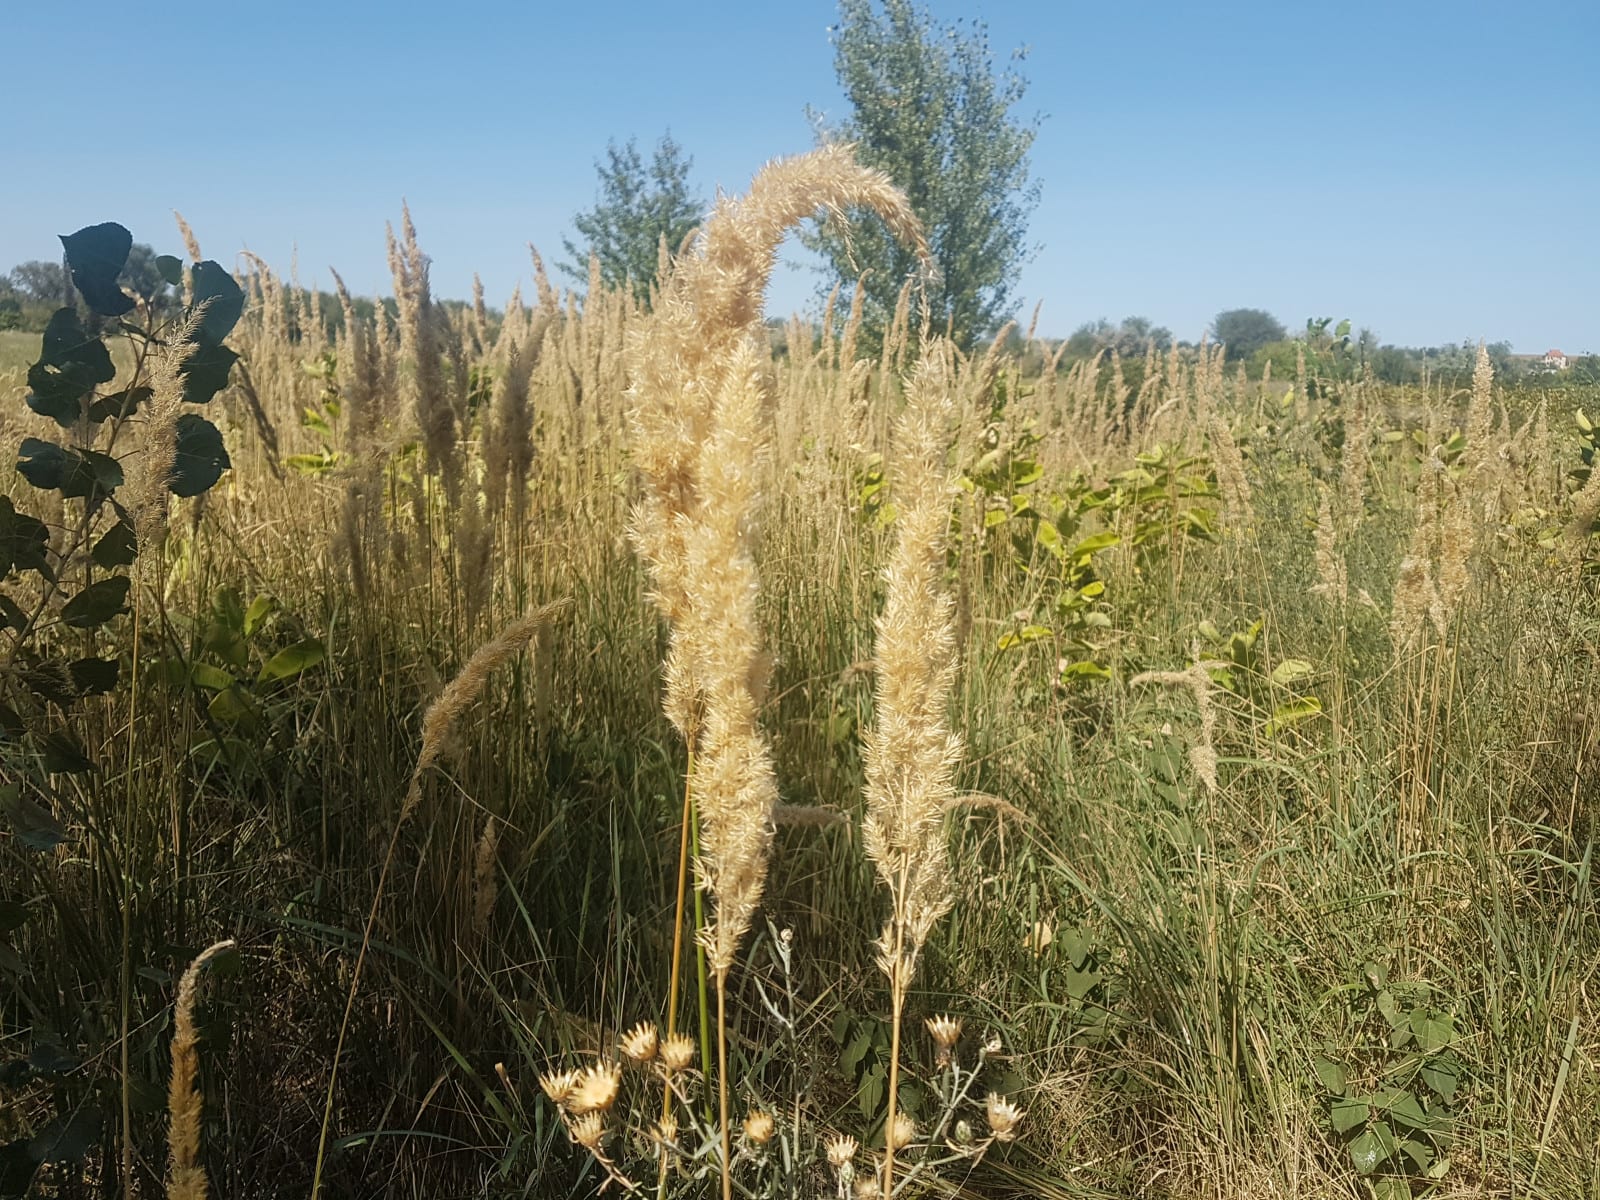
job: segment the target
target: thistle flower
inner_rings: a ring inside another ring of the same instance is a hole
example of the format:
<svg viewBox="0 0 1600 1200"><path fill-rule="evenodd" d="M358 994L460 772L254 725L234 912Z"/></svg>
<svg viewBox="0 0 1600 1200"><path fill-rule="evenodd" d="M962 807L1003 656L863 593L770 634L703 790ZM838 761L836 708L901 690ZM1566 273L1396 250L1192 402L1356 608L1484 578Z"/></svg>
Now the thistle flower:
<svg viewBox="0 0 1600 1200"><path fill-rule="evenodd" d="M580 1078L580 1072L574 1069L544 1074L540 1079L540 1086L549 1099L557 1105L564 1105L577 1086Z"/></svg>
<svg viewBox="0 0 1600 1200"><path fill-rule="evenodd" d="M844 1135L839 1135L830 1139L826 1145L826 1155L829 1163L836 1168L842 1167L852 1162L858 1149L858 1143L854 1138Z"/></svg>
<svg viewBox="0 0 1600 1200"><path fill-rule="evenodd" d="M670 1145L676 1142L678 1131L678 1124L675 1116L669 1113L652 1127L651 1132L653 1139L664 1145Z"/></svg>
<svg viewBox="0 0 1600 1200"><path fill-rule="evenodd" d="M566 1099L566 1107L576 1115L609 1110L616 1100L620 1086L621 1066L616 1063L601 1063L585 1069Z"/></svg>
<svg viewBox="0 0 1600 1200"><path fill-rule="evenodd" d="M659 1042L657 1029L653 1022L641 1022L623 1036L620 1042L620 1048L623 1054L636 1062L647 1063L656 1056Z"/></svg>
<svg viewBox="0 0 1600 1200"><path fill-rule="evenodd" d="M686 1034L676 1034L663 1040L659 1049L661 1061L671 1071L683 1071L688 1069L694 1064L696 1048L694 1040Z"/></svg>
<svg viewBox="0 0 1600 1200"><path fill-rule="evenodd" d="M1009 1142L1014 1139L1016 1128L1025 1114L1012 1101L990 1092L986 1099L986 1118L990 1129L997 1141Z"/></svg>
<svg viewBox="0 0 1600 1200"><path fill-rule="evenodd" d="M954 1047L959 1039L962 1028L962 1020L945 1014L926 1019L925 1024L936 1045L936 1064L940 1069L950 1064Z"/></svg>
<svg viewBox="0 0 1600 1200"><path fill-rule="evenodd" d="M576 1118L569 1124L569 1134L573 1141L592 1151L598 1148L605 1135L605 1119L602 1112L592 1111Z"/></svg>
<svg viewBox="0 0 1600 1200"><path fill-rule="evenodd" d="M915 1140L918 1130L916 1122L903 1112L898 1112L889 1126L889 1139L895 1150L901 1150L908 1146Z"/></svg>
<svg viewBox="0 0 1600 1200"><path fill-rule="evenodd" d="M775 1134L775 1121L770 1115L758 1109L748 1114L743 1125L745 1136L753 1144L759 1146L767 1144Z"/></svg>
<svg viewBox="0 0 1600 1200"><path fill-rule="evenodd" d="M870 1176L862 1176L856 1180L854 1190L855 1200L876 1200L881 1194L881 1189L876 1179Z"/></svg>

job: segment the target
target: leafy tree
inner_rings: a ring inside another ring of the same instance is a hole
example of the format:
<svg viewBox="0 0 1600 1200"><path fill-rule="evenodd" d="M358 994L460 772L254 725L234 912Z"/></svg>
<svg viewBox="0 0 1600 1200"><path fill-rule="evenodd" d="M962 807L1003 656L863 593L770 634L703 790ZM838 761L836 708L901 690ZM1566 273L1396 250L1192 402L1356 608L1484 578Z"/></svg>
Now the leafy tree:
<svg viewBox="0 0 1600 1200"><path fill-rule="evenodd" d="M154 313L161 316L173 309L176 303L175 293L156 264L157 254L150 245L135 243L130 248L125 265L116 279L117 286L129 291L151 306ZM18 264L6 278L20 300L36 304L47 304L53 307L63 303L69 292L67 271L60 262L34 260Z"/></svg>
<svg viewBox="0 0 1600 1200"><path fill-rule="evenodd" d="M1214 340L1225 344L1228 360L1249 359L1259 350L1272 343L1285 340L1287 334L1284 326L1271 314L1259 309L1241 308L1218 313L1212 324L1211 332Z"/></svg>
<svg viewBox="0 0 1600 1200"><path fill-rule="evenodd" d="M595 164L600 183L596 207L574 217L573 225L582 240L562 239L570 260L559 264L564 272L578 280L587 280L590 253L598 257L602 281L609 287L630 287L638 298L645 301L656 278L661 238L675 251L702 219L705 204L691 192L687 178L693 162L668 133L659 141L647 169L634 138L621 147L608 142L606 160Z"/></svg>
<svg viewBox="0 0 1600 1200"><path fill-rule="evenodd" d="M934 323L949 326L963 345L995 329L1008 316L1015 273L1031 250L1026 240L1027 220L1037 200L1037 185L1030 184L1028 156L1037 129L1015 118L1010 110L1022 99L1027 83L1013 66L997 74L983 24L937 30L928 12L904 0L870 0L841 0L841 21L832 29L837 77L852 109L849 117L831 126L812 113L822 138L853 142L862 163L883 170L904 192L924 225L940 275L929 294ZM828 222L805 235L807 243L824 254L836 276L854 280L867 269L863 314L869 342L887 325L904 281L916 267L915 257L877 220L864 219L845 228Z"/></svg>
<svg viewBox="0 0 1600 1200"><path fill-rule="evenodd" d="M1169 328L1157 326L1148 318L1130 315L1114 326L1105 318L1079 326L1068 339L1067 356L1076 359L1090 358L1102 351L1116 350L1123 358L1132 358L1144 355L1152 342L1157 351L1165 351L1171 347L1174 338Z"/></svg>
<svg viewBox="0 0 1600 1200"><path fill-rule="evenodd" d="M37 303L62 304L67 292L67 274L61 262L31 260L14 266L9 275L12 287L25 299Z"/></svg>

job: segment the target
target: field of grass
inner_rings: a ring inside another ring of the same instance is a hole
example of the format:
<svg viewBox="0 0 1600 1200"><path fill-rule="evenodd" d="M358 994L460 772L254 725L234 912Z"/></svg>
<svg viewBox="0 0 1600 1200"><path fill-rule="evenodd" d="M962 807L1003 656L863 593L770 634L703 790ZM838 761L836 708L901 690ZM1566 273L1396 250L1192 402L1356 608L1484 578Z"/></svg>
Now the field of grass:
<svg viewBox="0 0 1600 1200"><path fill-rule="evenodd" d="M902 336L871 352L842 312L818 330L792 323L785 357L747 352L766 455L739 478L763 494L753 561L767 687L752 692L778 795L764 900L727 981L729 1089L736 1123L755 1108L776 1116L777 1137L740 1132L741 1195L836 1195L828 1138L859 1138L859 1179L882 1136L893 1036L891 990L874 960L889 902L863 833L880 614L915 484L896 452L908 381L931 363L950 470L948 537L932 591L948 596L957 670L946 717L963 742L939 833L954 904L933 929L906 998L899 1099L925 1139L945 1086L923 1018L962 1017L961 1064L994 1034L979 1083L1025 1110L1017 1136L945 1171L952 1195L1064 1197L1600 1197L1600 918L1592 869L1600 791L1600 632L1587 453L1600 395L1500 393L1488 377L1413 390L1375 386L1352 365L1331 379L1247 380L1210 349L1150 357L1133 388L1109 361L1027 376L986 346L966 357ZM118 659L122 682L108 693L40 707L40 723L0 744L7 807L0 834L0 1193L74 1197L165 1194L173 1010L184 968L208 944L236 940L198 979L199 1158L217 1196L309 1196L352 1197L589 1197L604 1179L539 1076L608 1053L638 1021L667 1022L687 751L663 710L663 660L676 641L632 541L663 453L627 414L697 351L657 355L672 330L616 293L446 318L427 296L405 238L396 256L401 328L347 326L335 340L273 277L251 276L233 386L212 403L233 463L214 492L174 503L163 542L142 546L133 612L91 631L54 625L37 648L6 635L5 686L13 697L43 652ZM660 1116L660 1085L630 1066L606 1154L654 1190L650 1143L627 1129ZM20 401L36 339L0 333L4 442L62 434ZM541 605L548 619L467 692L446 687L480 647ZM715 998L685 952L677 1023L714 1057ZM8 477L6 493L61 529L83 508ZM716 1173L670 1180L675 1195L716 1195ZM262 668L315 643L297 674ZM722 409L683 436L736 428ZM62 764L58 734L94 762Z"/></svg>

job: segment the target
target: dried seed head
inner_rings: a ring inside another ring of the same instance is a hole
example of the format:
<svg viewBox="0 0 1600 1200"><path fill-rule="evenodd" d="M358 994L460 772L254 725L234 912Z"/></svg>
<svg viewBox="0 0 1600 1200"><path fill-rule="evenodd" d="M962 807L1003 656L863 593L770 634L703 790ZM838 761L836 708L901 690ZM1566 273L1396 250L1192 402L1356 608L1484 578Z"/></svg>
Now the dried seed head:
<svg viewBox="0 0 1600 1200"><path fill-rule="evenodd" d="M751 1143L759 1146L768 1143L775 1133L775 1122L770 1115L760 1110L754 1110L745 1119L743 1128L745 1135Z"/></svg>
<svg viewBox="0 0 1600 1200"><path fill-rule="evenodd" d="M658 1047L658 1034L656 1026L651 1022L641 1022L625 1034L620 1041L620 1048L623 1054L636 1062L647 1063L655 1057Z"/></svg>
<svg viewBox="0 0 1600 1200"><path fill-rule="evenodd" d="M844 1166L852 1161L858 1149L858 1143L854 1138L844 1135L839 1135L830 1139L826 1145L826 1153L829 1163L836 1168Z"/></svg>
<svg viewBox="0 0 1600 1200"><path fill-rule="evenodd" d="M621 1066L615 1063L602 1063L588 1068L581 1074L576 1085L567 1096L566 1104L570 1112L580 1114L608 1110L616 1100L620 1086Z"/></svg>
<svg viewBox="0 0 1600 1200"><path fill-rule="evenodd" d="M942 1069L950 1064L953 1054L953 1050L959 1039L962 1028L962 1020L945 1014L925 1020L925 1024L935 1043L935 1064Z"/></svg>
<svg viewBox="0 0 1600 1200"><path fill-rule="evenodd" d="M578 1117L570 1123L569 1133L573 1141L592 1151L598 1148L605 1135L605 1121L603 1113L596 1110Z"/></svg>
<svg viewBox="0 0 1600 1200"><path fill-rule="evenodd" d="M540 1077L540 1086L551 1101L559 1105L564 1104L578 1084L580 1073L576 1070L567 1070L559 1072L548 1073Z"/></svg>
<svg viewBox="0 0 1600 1200"><path fill-rule="evenodd" d="M1015 1128L1020 1122L1024 1114L1015 1104L995 1093L990 1093L986 1100L986 1118L991 1131L998 1141L1012 1141L1015 1136Z"/></svg>
<svg viewBox="0 0 1600 1200"><path fill-rule="evenodd" d="M876 1179L869 1176L864 1176L856 1180L854 1191L856 1200L876 1200L881 1194L881 1189Z"/></svg>
<svg viewBox="0 0 1600 1200"><path fill-rule="evenodd" d="M911 1144L915 1140L917 1132L916 1122L902 1112L896 1114L889 1131L890 1140L895 1150L903 1149Z"/></svg>
<svg viewBox="0 0 1600 1200"><path fill-rule="evenodd" d="M985 1054L991 1055L1000 1053L1002 1046L1001 1037L996 1033L990 1035L986 1041L983 1048Z"/></svg>
<svg viewBox="0 0 1600 1200"><path fill-rule="evenodd" d="M664 1144L670 1144L675 1143L678 1132L678 1124L675 1116L669 1113L652 1127L652 1135L655 1140Z"/></svg>
<svg viewBox="0 0 1600 1200"><path fill-rule="evenodd" d="M676 1034L665 1039L660 1046L661 1061L669 1070L676 1071L688 1070L692 1065L695 1057L695 1044L692 1038L684 1034Z"/></svg>

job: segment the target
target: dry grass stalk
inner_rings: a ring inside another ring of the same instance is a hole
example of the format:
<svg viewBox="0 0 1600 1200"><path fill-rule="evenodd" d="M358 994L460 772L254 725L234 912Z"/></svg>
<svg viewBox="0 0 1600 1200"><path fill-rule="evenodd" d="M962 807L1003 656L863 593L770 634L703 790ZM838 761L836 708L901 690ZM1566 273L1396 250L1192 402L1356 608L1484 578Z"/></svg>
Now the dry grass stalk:
<svg viewBox="0 0 1600 1200"><path fill-rule="evenodd" d="M943 814L955 798L954 770L963 748L946 715L956 671L954 606L942 583L952 500L958 492L946 461L947 431L954 413L950 395L948 348L926 348L907 385L907 405L895 428L891 480L896 507L896 543L885 572L886 604L876 623L876 720L864 743L867 814L863 823L863 847L890 895L890 914L877 943L877 963L890 982L893 1020L887 1111L896 1114L900 1033L906 993L931 929L953 902ZM892 1195L894 1144L890 1138L884 1161L884 1192Z"/></svg>
<svg viewBox="0 0 1600 1200"><path fill-rule="evenodd" d="M694 752L693 791L702 831L696 880L714 901L714 918L701 935L718 986L723 1195L731 1195L725 1016L727 974L762 897L777 794L770 753L756 721L769 673L756 609L755 520L769 450L762 384L762 302L779 244L787 229L822 207L836 213L855 206L872 209L927 259L926 244L905 200L883 174L858 166L848 147L832 146L764 167L743 200L722 199L688 255L679 260L644 331L634 342L630 418L645 495L631 522L632 539L650 569L655 604L670 624L665 710Z"/></svg>
<svg viewBox="0 0 1600 1200"><path fill-rule="evenodd" d="M181 978L175 1005L174 1032L171 1044L171 1069L168 1100L169 1128L169 1154L166 1200L205 1200L208 1193L208 1180L199 1160L204 1097L199 1082L198 1030L195 1021L196 997L200 973L213 958L236 945L233 940L224 940L211 945L192 961Z"/></svg>
<svg viewBox="0 0 1600 1200"><path fill-rule="evenodd" d="M1197 653L1195 663L1184 671L1155 671L1141 673L1130 680L1130 686L1149 684L1186 689L1193 696L1201 724L1199 740L1189 748L1189 758L1194 772L1212 794L1219 791L1215 737L1218 723L1217 710L1212 698L1216 686L1209 671L1228 664L1200 660Z"/></svg>
<svg viewBox="0 0 1600 1200"><path fill-rule="evenodd" d="M431 298L428 257L421 252L409 208L404 206L401 236L397 241L392 226L386 227L387 251L397 305L402 349L413 362L412 405L429 465L444 481L446 492L453 503L460 491L460 468L456 453L456 413L447 393L444 371L444 340L440 335L440 318Z"/></svg>
<svg viewBox="0 0 1600 1200"><path fill-rule="evenodd" d="M144 458L137 488L133 490L129 507L134 515L137 542L141 547L156 546L165 534L168 509L168 488L176 463L178 422L183 410L183 381L181 371L186 361L198 347L195 337L209 302L205 302L192 312L179 329L165 340L165 344L152 351L149 361L149 385L152 393L145 412Z"/></svg>
<svg viewBox="0 0 1600 1200"><path fill-rule="evenodd" d="M1339 549L1339 540L1334 511L1332 492L1328 485L1318 482L1319 503L1315 539L1315 558L1319 581L1311 590L1341 607L1348 601L1348 581L1345 560Z"/></svg>
<svg viewBox="0 0 1600 1200"><path fill-rule="evenodd" d="M1418 515L1409 548L1401 563L1391 604L1390 635L1397 657L1406 653L1421 638L1425 621L1440 611L1433 561L1440 530L1440 496L1445 466L1435 453L1424 462L1418 484Z"/></svg>

